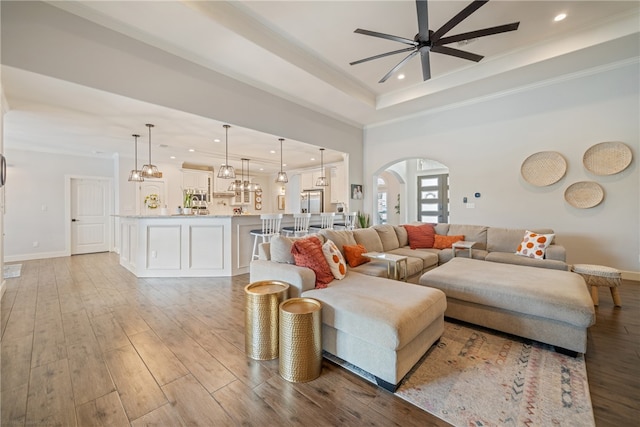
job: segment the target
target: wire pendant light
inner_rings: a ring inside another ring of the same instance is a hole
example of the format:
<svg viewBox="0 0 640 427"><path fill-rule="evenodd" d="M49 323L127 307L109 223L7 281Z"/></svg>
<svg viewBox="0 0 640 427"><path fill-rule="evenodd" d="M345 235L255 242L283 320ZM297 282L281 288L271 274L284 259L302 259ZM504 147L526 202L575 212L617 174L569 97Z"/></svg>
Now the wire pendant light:
<svg viewBox="0 0 640 427"><path fill-rule="evenodd" d="M244 160L246 159L241 159L241 174L240 179L236 179L229 185L228 190L228 191L232 191L236 193L236 195L240 195L243 190L244 170Z"/></svg>
<svg viewBox="0 0 640 427"><path fill-rule="evenodd" d="M280 152L281 156L280 163L280 170L277 175L277 177L275 181L277 183L288 183L288 178L286 172L283 171L283 150L282 145L284 140L283 138L279 138L280 144Z"/></svg>
<svg viewBox="0 0 640 427"><path fill-rule="evenodd" d="M145 178L162 178L162 173L158 170L157 166L153 165L151 161L151 129L155 126L152 124L146 124L149 130L149 163L142 166L141 174Z"/></svg>
<svg viewBox="0 0 640 427"><path fill-rule="evenodd" d="M317 179L317 180L315 184L317 186L327 186L329 185L327 179L325 175L324 163L323 160L324 148L320 148L321 156L321 166L320 175Z"/></svg>
<svg viewBox="0 0 640 427"><path fill-rule="evenodd" d="M138 152L137 147L137 139L141 136L137 134L133 134L135 147L134 158L134 169L131 170L129 176L128 181L135 182L140 182L144 181L141 170L139 170L137 164L138 164L137 153Z"/></svg>
<svg viewBox="0 0 640 427"><path fill-rule="evenodd" d="M227 124L223 125L225 129L225 164L221 165L217 176L218 178L227 179L235 179L236 175L233 167L229 165L228 158L228 130L231 126Z"/></svg>
<svg viewBox="0 0 640 427"><path fill-rule="evenodd" d="M250 182L250 170L249 165L250 159L243 159L247 161L247 180L243 182L243 187L244 191L254 192L258 191L262 191L261 185L260 184L256 182L254 183Z"/></svg>

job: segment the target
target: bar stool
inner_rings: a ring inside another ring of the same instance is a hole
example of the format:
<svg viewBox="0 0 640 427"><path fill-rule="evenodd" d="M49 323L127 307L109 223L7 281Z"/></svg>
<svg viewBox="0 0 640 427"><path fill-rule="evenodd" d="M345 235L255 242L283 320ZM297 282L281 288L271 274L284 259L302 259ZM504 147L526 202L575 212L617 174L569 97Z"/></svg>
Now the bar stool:
<svg viewBox="0 0 640 427"><path fill-rule="evenodd" d="M262 243L269 242L271 237L280 234L281 221L284 214L261 214L260 217L262 224L262 229L250 230L250 234L254 236L254 242L252 255L252 259L256 259L260 257L257 251L258 247L258 239L262 238Z"/></svg>
<svg viewBox="0 0 640 427"><path fill-rule="evenodd" d="M311 213L293 213L294 225L291 227L283 227L282 230L287 236L292 235L295 237L299 237L307 235L309 230L309 224L311 216Z"/></svg>
<svg viewBox="0 0 640 427"><path fill-rule="evenodd" d="M333 225L336 226L342 227L346 230L352 230L356 228L356 224L357 212L350 212L344 214L344 223L337 223Z"/></svg>
<svg viewBox="0 0 640 427"><path fill-rule="evenodd" d="M320 213L321 223L322 224L318 225L311 226L308 228L317 229L333 229L333 223L335 215L335 212L322 212L324 213Z"/></svg>

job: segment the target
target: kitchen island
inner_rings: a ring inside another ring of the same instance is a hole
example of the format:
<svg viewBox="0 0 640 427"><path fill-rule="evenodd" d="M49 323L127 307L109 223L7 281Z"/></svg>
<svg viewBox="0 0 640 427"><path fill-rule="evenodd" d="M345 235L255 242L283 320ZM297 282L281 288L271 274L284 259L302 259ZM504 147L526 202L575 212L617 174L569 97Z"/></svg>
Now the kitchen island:
<svg viewBox="0 0 640 427"><path fill-rule="evenodd" d="M120 264L138 277L198 277L233 276L248 273L252 256L253 238L249 231L261 228L260 215L183 215L161 216L119 216L120 250ZM293 225L293 215L284 213L282 227ZM311 224L320 223L314 214ZM337 214L336 221L342 216Z"/></svg>

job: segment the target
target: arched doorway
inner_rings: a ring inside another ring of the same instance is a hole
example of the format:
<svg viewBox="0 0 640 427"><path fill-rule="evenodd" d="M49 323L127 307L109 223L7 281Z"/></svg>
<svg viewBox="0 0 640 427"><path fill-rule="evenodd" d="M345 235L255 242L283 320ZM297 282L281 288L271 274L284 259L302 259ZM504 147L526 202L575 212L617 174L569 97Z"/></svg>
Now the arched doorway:
<svg viewBox="0 0 640 427"><path fill-rule="evenodd" d="M435 160L420 158L410 158L386 165L374 178L377 183L376 212L374 216L374 224L388 223L395 225L411 222L449 222L449 170L447 166Z"/></svg>

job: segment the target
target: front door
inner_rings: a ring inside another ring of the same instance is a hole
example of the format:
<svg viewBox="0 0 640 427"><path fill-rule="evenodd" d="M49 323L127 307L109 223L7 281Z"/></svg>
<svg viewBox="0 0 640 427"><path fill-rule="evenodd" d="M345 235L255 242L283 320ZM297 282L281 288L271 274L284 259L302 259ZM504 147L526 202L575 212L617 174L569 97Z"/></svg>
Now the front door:
<svg viewBox="0 0 640 427"><path fill-rule="evenodd" d="M104 179L78 178L71 178L71 251L71 255L109 251L110 224L109 219L110 208L109 195L110 182Z"/></svg>
<svg viewBox="0 0 640 427"><path fill-rule="evenodd" d="M417 177L418 197L418 212L417 218L419 222L438 223L448 223L449 219L449 201L448 194L449 190L448 183L448 174L441 175L421 176Z"/></svg>

